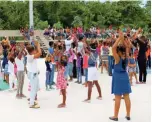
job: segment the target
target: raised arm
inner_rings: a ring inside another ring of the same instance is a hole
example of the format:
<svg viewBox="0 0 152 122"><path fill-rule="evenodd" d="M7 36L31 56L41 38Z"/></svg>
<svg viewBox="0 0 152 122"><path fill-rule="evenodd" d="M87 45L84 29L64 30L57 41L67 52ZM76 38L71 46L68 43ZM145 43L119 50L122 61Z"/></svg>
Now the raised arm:
<svg viewBox="0 0 152 122"><path fill-rule="evenodd" d="M0 55L4 54L3 53L3 48L1 44L0 45Z"/></svg>
<svg viewBox="0 0 152 122"><path fill-rule="evenodd" d="M40 44L37 42L36 46L37 50L37 52L38 53L34 54L34 59L39 58L40 57L42 52L41 53Z"/></svg>
<svg viewBox="0 0 152 122"><path fill-rule="evenodd" d="M118 39L117 39L112 47L112 50L113 54L116 64L119 62L120 58L117 53L117 49L118 45L120 42L121 41L122 43L123 39L123 33L121 32Z"/></svg>
<svg viewBox="0 0 152 122"><path fill-rule="evenodd" d="M126 48L126 58L128 58L129 57L129 53L132 46L133 48L133 46L130 39L128 39L124 41L124 44Z"/></svg>

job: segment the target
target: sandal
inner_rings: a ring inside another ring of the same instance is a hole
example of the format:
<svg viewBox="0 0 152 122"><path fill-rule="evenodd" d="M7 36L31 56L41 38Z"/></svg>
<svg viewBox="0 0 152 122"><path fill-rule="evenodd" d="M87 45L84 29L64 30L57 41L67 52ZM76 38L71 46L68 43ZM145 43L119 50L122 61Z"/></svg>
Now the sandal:
<svg viewBox="0 0 152 122"><path fill-rule="evenodd" d="M33 105L29 107L32 108L37 109L41 107L38 105Z"/></svg>

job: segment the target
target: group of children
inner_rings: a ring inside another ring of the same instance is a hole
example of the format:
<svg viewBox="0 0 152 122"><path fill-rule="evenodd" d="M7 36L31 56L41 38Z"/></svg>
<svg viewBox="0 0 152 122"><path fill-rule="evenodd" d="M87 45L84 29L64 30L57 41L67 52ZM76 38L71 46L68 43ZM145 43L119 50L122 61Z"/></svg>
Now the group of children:
<svg viewBox="0 0 152 122"><path fill-rule="evenodd" d="M67 40L63 43L59 41L57 43L49 42L50 48L48 49L48 53L45 59L46 71L46 81L45 83L47 91L54 89L53 86L55 84L58 90L59 88L63 97L63 102L58 107L66 107L66 89L68 85L68 80L69 82L73 81L73 78L77 78L76 83L85 85L88 89L88 98L84 102L90 102L91 98L92 87L94 84L97 88L99 95L97 98L100 99L102 98L101 89L98 80L99 75L97 70L101 65L101 72L103 72L104 65L110 76L113 74L109 69L113 69L114 63L114 59L109 60L109 57L113 57L112 52L112 42L106 41L102 43L95 40L92 40L89 45L84 38L80 38L78 42L73 42L72 39ZM18 46L8 44L8 41L4 40L2 44L3 49L3 53L4 59L3 57L4 78L8 83L8 75L9 77L9 82L10 90L17 90L16 97L20 99L26 97L23 93L24 77L26 72L27 73L29 80L34 80L30 76L32 71L34 76L39 74L38 71L34 71L33 68L34 68L31 62L31 57L29 56L30 52L36 50L30 54L36 56L32 61L40 57L40 51L37 55L37 47L33 48L32 47L28 48L28 47L33 45L25 44L27 45L22 44ZM128 65L128 70L130 78L130 83L133 84L133 80L132 79L134 75L136 80L137 85L139 83L136 75L138 67L137 64L137 60L138 50L139 49L135 48L132 53L130 50L130 55ZM35 102L33 106L33 101L37 100L37 90L32 90L35 84L32 85L30 89L31 93L29 100L31 104L30 107L33 108L39 108ZM57 70L57 80L56 85L54 81L54 74ZM82 76L85 76L85 83L82 82ZM108 65L108 62L112 62L112 64ZM27 64L27 69L26 67Z"/></svg>

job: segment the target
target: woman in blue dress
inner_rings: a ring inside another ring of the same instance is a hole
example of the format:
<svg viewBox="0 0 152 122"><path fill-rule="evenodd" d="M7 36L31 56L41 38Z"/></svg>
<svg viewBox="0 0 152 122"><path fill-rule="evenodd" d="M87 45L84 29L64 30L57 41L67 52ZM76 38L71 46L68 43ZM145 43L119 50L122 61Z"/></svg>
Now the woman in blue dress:
<svg viewBox="0 0 152 122"><path fill-rule="evenodd" d="M119 35L119 37L114 44L112 48L113 54L115 60L114 73L113 71L112 82L112 94L116 95L115 96L115 103L114 112L114 116L109 118L111 120L118 121L118 116L121 100L122 96L124 97L126 108L127 113L126 115L126 119L129 120L130 120L130 114L131 104L129 95L131 92L131 85L130 85L128 73L127 74L126 68L128 64L128 59L130 46L131 44L129 40L125 37L124 36L122 32L120 32ZM121 43L123 45L118 45ZM124 40L125 39L125 42Z"/></svg>

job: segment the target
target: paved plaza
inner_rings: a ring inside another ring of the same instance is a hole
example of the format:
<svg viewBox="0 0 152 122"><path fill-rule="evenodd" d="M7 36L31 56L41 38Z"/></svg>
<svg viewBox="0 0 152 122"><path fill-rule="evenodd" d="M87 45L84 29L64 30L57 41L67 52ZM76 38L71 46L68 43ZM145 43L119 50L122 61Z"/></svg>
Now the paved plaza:
<svg viewBox="0 0 152 122"><path fill-rule="evenodd" d="M114 103L113 99L114 97L111 93L111 81L112 77L108 76L106 72L100 75L99 83L100 83L102 90L103 100L97 100L96 97L98 96L97 91L95 87L93 88L92 99L91 103L85 103L81 102L87 97L87 88L81 85L75 84L74 82L70 83L67 92L67 107L60 109L56 106L61 103L62 97L58 90L46 91L45 88L45 66L44 59L39 59L38 66L40 70L40 83L41 89L38 95L39 103L41 108L36 110L34 109L30 109L28 105L27 99L23 99L19 100L15 98L16 92L2 91L0 93L0 122L56 122L112 122L108 118L113 115L113 111ZM136 85L132 86L132 92L130 96L132 104L131 115L131 122L150 122L151 118L151 78L150 71L148 71L147 84ZM119 115L119 122L128 122L125 119L125 105L122 99ZM24 87L24 92L26 96L29 96L28 87L29 82L26 75ZM135 83L135 78L134 81Z"/></svg>

